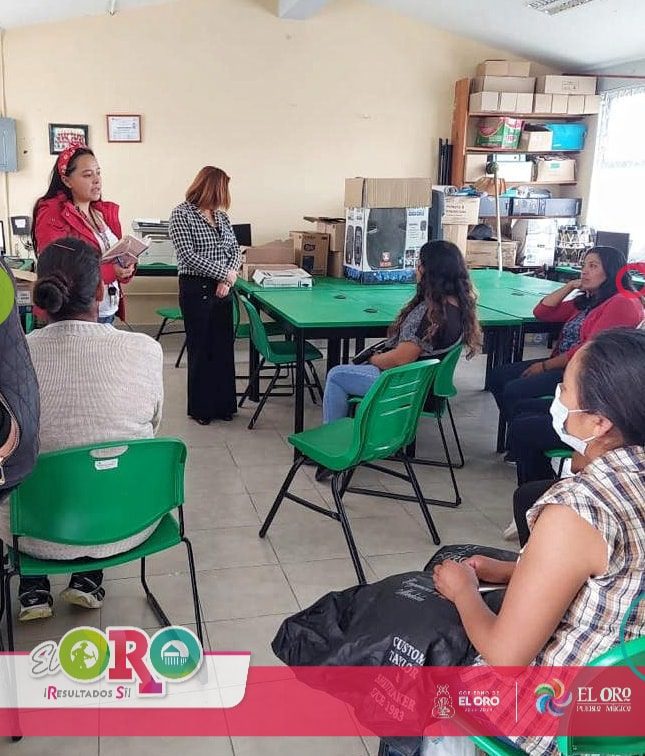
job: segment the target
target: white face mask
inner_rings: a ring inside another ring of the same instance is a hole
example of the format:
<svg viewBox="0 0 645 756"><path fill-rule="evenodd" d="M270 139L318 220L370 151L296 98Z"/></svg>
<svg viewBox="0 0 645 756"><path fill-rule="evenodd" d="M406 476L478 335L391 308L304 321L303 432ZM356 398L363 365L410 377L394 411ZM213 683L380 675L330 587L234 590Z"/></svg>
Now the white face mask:
<svg viewBox="0 0 645 756"><path fill-rule="evenodd" d="M585 439L581 439L568 433L565 428L565 424L569 414L580 413L586 412L586 410L578 409L573 410L569 409L560 400L561 388L560 383L555 390L555 396L550 408L550 413L552 417L553 428L561 440L567 445L584 456L588 443L597 437L593 435Z"/></svg>

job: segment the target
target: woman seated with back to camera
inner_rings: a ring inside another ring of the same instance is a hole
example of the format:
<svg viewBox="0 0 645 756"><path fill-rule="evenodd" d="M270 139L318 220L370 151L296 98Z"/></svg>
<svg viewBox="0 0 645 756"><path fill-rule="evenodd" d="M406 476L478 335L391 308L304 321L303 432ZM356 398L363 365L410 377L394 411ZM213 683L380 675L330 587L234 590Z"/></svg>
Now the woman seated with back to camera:
<svg viewBox="0 0 645 756"><path fill-rule="evenodd" d="M481 335L477 318L475 296L463 255L455 244L444 241L433 241L425 244L421 249L416 273L417 287L415 295L403 308L390 328L384 350L371 356L366 364L337 365L327 375L323 403L323 422L328 423L349 416L349 399L353 396L364 396L379 377L382 371L422 359L441 358L457 344L465 343L469 350L468 357L472 356L481 343ZM319 467L315 477L321 481L329 476L329 471Z"/></svg>
<svg viewBox="0 0 645 756"><path fill-rule="evenodd" d="M49 325L28 335L27 341L39 385L40 401L40 451L45 452L104 442L153 437L159 427L163 402L162 351L158 343L145 334L122 331L97 321L104 291L98 250L78 238L63 238L45 248L38 257L38 274L33 293L34 303L46 312ZM20 540L23 552L42 559L71 560L84 557L103 558L130 550L147 539L156 527L156 523L143 531L118 543L79 547L26 538ZM51 616L53 601L47 576L21 578L19 593L20 610L19 619L23 621ZM69 585L60 595L64 601L87 608L99 608L103 602L102 571L73 574ZM0 505L0 539L10 542L9 506Z"/></svg>
<svg viewBox="0 0 645 756"><path fill-rule="evenodd" d="M470 641L480 655L478 662L498 666L582 666L619 643L621 623L625 622L625 641L640 636L645 622L645 603L633 605L645 591L645 405L642 400L643 370L645 363L645 331L633 329L613 329L600 333L573 354L551 407L552 422L560 438L579 453L583 467L576 475L553 484L527 513L530 536L519 560L513 564L475 555L463 562L445 561L433 571L435 588L455 604ZM478 589L478 580L509 584L498 616L484 604ZM528 753L553 754L558 752L554 740L513 738Z"/></svg>

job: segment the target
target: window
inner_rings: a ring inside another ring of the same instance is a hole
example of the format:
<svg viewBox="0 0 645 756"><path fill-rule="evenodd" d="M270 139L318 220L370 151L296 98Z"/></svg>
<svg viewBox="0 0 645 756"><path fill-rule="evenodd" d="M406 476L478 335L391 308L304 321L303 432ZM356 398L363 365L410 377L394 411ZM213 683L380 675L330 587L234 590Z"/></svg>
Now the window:
<svg viewBox="0 0 645 756"><path fill-rule="evenodd" d="M602 104L589 204L588 221L593 228L605 231L629 233L631 238L630 260L645 261L645 142L642 131L642 124L645 113L645 86L608 92L602 95Z"/></svg>

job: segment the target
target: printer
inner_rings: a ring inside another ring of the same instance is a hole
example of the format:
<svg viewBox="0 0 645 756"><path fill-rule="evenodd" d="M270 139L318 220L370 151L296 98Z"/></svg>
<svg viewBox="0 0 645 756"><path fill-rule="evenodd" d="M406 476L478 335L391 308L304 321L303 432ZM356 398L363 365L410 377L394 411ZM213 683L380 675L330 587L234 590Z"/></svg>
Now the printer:
<svg viewBox="0 0 645 756"><path fill-rule="evenodd" d="M142 253L139 259L139 264L147 265L156 264L163 264L173 266L177 265L176 251L168 235L168 230L169 222L166 220L145 218L133 219L132 228L135 234L138 238L149 237L151 242L147 250Z"/></svg>

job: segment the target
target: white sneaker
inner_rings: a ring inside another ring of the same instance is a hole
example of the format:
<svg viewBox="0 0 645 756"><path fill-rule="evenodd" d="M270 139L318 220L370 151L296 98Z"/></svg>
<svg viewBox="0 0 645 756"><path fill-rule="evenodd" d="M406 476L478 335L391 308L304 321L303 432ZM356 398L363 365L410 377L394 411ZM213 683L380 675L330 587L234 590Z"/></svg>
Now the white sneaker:
<svg viewBox="0 0 645 756"><path fill-rule="evenodd" d="M516 524L513 519L505 530L503 535L504 540L508 541L519 540L519 536Z"/></svg>

